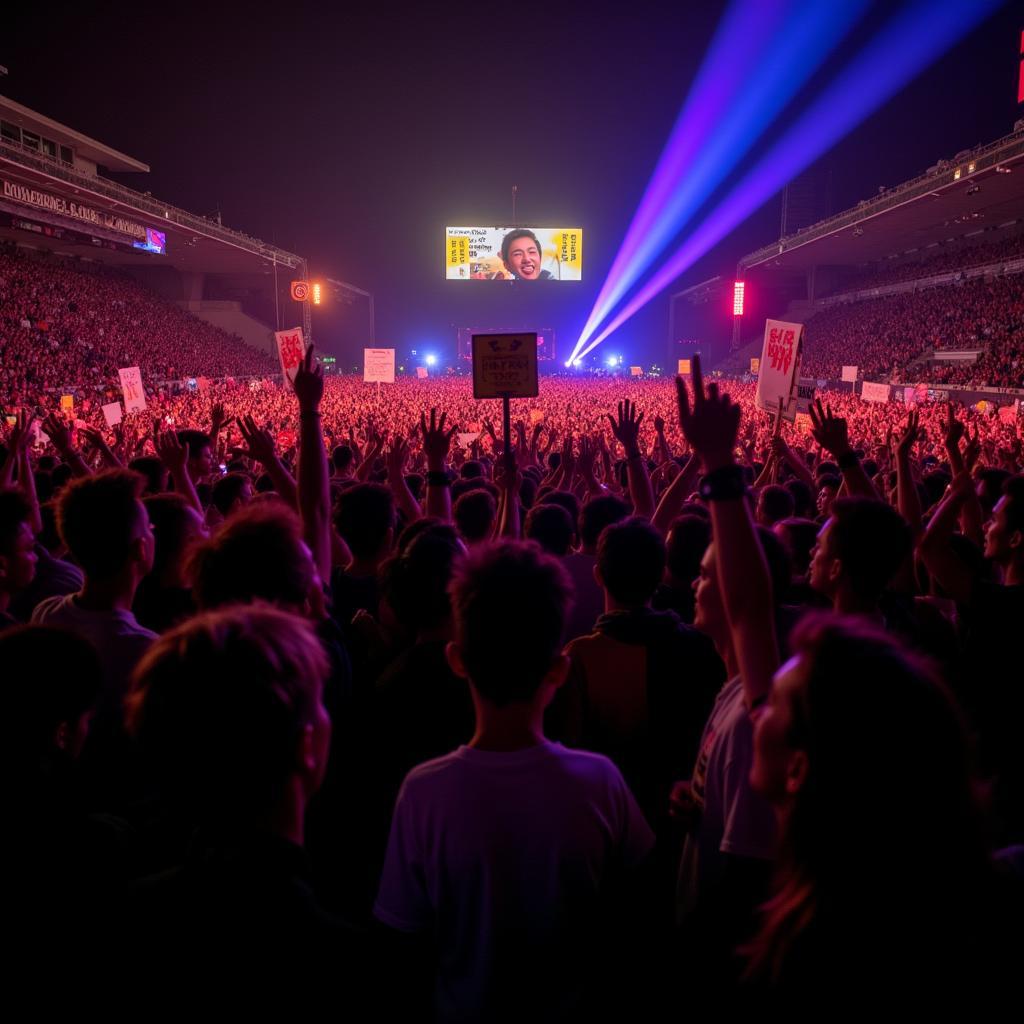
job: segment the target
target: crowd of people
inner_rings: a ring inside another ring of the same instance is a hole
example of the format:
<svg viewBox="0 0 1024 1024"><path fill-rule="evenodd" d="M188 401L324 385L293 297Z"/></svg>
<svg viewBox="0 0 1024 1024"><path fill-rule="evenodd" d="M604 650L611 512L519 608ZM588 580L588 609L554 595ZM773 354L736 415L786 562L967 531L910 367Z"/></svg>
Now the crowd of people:
<svg viewBox="0 0 1024 1024"><path fill-rule="evenodd" d="M1024 256L1024 233L1009 234L999 230L997 237L968 244L963 242L943 245L916 252L909 258L884 262L853 276L843 278L842 283L832 291L836 294L860 291L908 281L918 280L939 274L1004 262Z"/></svg>
<svg viewBox="0 0 1024 1024"><path fill-rule="evenodd" d="M145 381L152 382L190 377L272 373L278 368L270 356L159 297L128 276L108 270L99 264L26 253L13 245L0 249L0 404L41 403L49 390L74 389L108 403L120 397L118 368L139 366Z"/></svg>
<svg viewBox="0 0 1024 1024"><path fill-rule="evenodd" d="M404 379L378 389L349 377L325 379L310 348L292 384L222 382L181 394L150 393L148 409L108 429L96 405L20 404L0 453L0 660L8 690L6 797L19 828L5 906L22 951L15 974L54 973L117 971L172 1002L215 987L238 998L324 989L352 1013L363 1001L413 1020L560 1020L751 1007L822 1013L824 1007L998 1005L1014 991L1024 917L1024 753L1018 737L1024 696L1018 628L1024 620L1024 463L1021 424L954 405L867 404L851 394L826 392L792 423L757 408L753 384L702 376L699 358L690 380L544 378L538 398L512 402L511 437L504 437L498 403L474 401L468 378Z"/></svg>
<svg viewBox="0 0 1024 1024"><path fill-rule="evenodd" d="M803 370L808 376L838 381L843 365L858 365L860 379L897 383L938 382L1024 388L1024 350L1020 344L1024 329L1024 294L1021 276L1012 275L990 279L974 279L961 283L828 307L807 320ZM953 365L928 361L907 367L929 350L983 350L977 361Z"/></svg>

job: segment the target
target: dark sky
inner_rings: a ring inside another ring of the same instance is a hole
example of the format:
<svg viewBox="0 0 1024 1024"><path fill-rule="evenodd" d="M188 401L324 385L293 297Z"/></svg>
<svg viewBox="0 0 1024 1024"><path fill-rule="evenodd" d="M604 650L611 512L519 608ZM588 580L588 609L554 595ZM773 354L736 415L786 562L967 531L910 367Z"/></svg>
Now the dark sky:
<svg viewBox="0 0 1024 1024"><path fill-rule="evenodd" d="M561 351L566 354L585 319L713 30L721 4L606 4L515 4L473 14L467 5L373 6L290 3L265 14L259 5L109 4L90 10L20 3L5 13L0 60L10 71L0 92L147 162L153 171L128 183L200 214L221 210L225 223L309 257L314 272L347 280L377 294L377 344L454 350L454 326L556 327ZM1009 4L835 148L823 161L832 171L836 210L923 170L937 159L1008 132L1017 116L1016 81L1021 11ZM512 285L443 282L443 225L509 223L511 185L519 185L519 222L585 229L584 282L529 289ZM779 235L778 197L681 279L682 286L719 273L729 277L739 256ZM617 343L628 359L661 356L667 328L667 297L663 295L625 327ZM354 339L357 310L343 308L324 321L321 336Z"/></svg>

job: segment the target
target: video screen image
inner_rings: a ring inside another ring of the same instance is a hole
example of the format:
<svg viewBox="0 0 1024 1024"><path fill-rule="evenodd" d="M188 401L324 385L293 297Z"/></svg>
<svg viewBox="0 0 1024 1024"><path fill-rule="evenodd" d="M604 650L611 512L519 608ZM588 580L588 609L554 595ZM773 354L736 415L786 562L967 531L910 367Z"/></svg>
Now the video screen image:
<svg viewBox="0 0 1024 1024"><path fill-rule="evenodd" d="M446 227L445 275L447 280L582 281L582 229L577 227L562 228L515 227Z"/></svg>

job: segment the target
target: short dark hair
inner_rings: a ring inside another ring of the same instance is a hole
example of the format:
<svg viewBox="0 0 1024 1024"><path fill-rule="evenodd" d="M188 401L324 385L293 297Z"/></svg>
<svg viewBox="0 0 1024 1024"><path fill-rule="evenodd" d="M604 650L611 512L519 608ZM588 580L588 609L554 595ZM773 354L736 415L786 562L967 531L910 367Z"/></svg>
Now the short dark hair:
<svg viewBox="0 0 1024 1024"><path fill-rule="evenodd" d="M487 490L475 487L458 497L453 508L453 517L460 533L468 541L475 542L488 538L493 528L497 506L495 500Z"/></svg>
<svg viewBox="0 0 1024 1024"><path fill-rule="evenodd" d="M466 671L477 692L498 706L528 701L535 695L561 647L564 627L572 592L571 583L562 566L533 543L508 541L480 547L457 566L450 588L456 634Z"/></svg>
<svg viewBox="0 0 1024 1024"><path fill-rule="evenodd" d="M597 564L604 587L616 601L628 606L641 606L649 601L663 577L666 557L665 543L660 533L643 517L633 516L606 528L601 535L598 545Z"/></svg>
<svg viewBox="0 0 1024 1024"><path fill-rule="evenodd" d="M135 671L133 692L128 703L128 724L142 755L167 794L179 800L200 820L247 819L271 805L293 772L302 731L315 714L319 690L329 671L326 655L309 621L269 607L230 608L198 616L156 640Z"/></svg>
<svg viewBox="0 0 1024 1024"><path fill-rule="evenodd" d="M557 557L562 557L569 553L574 532L572 519L562 505L543 503L532 507L526 517L524 532L526 538L537 542L546 552Z"/></svg>
<svg viewBox="0 0 1024 1024"><path fill-rule="evenodd" d="M286 506L276 501L250 504L221 526L212 537L196 548L190 560L189 573L194 582L194 594L201 609L260 600L298 607L307 599L313 580L312 562L304 547L301 525L297 516Z"/></svg>
<svg viewBox="0 0 1024 1024"><path fill-rule="evenodd" d="M504 236L501 246L501 257L503 262L508 264L509 250L513 242L521 238L528 238L532 240L537 247L538 255L542 255L542 248L540 243L535 234L532 230L523 228L524 229L515 229Z"/></svg>
<svg viewBox="0 0 1024 1024"><path fill-rule="evenodd" d="M1006 520L1008 529L1011 533L1017 531L1024 532L1024 473L1008 477L1004 482L1002 488L1002 493L1007 499L1005 510Z"/></svg>
<svg viewBox="0 0 1024 1024"><path fill-rule="evenodd" d="M5 723L0 745L5 758L44 754L52 747L56 728L62 723L78 721L99 699L103 683L98 654L90 642L69 630L45 625L25 625L0 632L0 661L9 684L4 687Z"/></svg>
<svg viewBox="0 0 1024 1024"><path fill-rule="evenodd" d="M666 543L666 567L675 581L688 585L699 575L701 562L711 541L711 527L708 520L698 515L688 514L676 517L670 525Z"/></svg>
<svg viewBox="0 0 1024 1024"><path fill-rule="evenodd" d="M580 510L578 518L578 527L581 544L586 548L595 548L602 532L607 527L626 518L629 513L629 506L621 499L611 494L594 497L585 502Z"/></svg>
<svg viewBox="0 0 1024 1024"><path fill-rule="evenodd" d="M128 468L144 477L146 482L144 492L148 494L157 494L163 492L166 488L167 471L159 458L155 456L138 456L130 461Z"/></svg>
<svg viewBox="0 0 1024 1024"><path fill-rule="evenodd" d="M790 517L794 514L795 504L793 497L786 487L776 484L769 484L762 489L759 496L759 504L770 526L781 520Z"/></svg>
<svg viewBox="0 0 1024 1024"><path fill-rule="evenodd" d="M418 533L403 552L388 560L382 572L384 594L399 623L413 631L434 628L444 623L452 612L448 589L454 567L464 550L455 531L449 524L436 521Z"/></svg>
<svg viewBox="0 0 1024 1024"><path fill-rule="evenodd" d="M243 489L246 484L252 485L249 477L242 473L232 472L215 480L212 489L212 503L222 516L226 516L234 502L240 498Z"/></svg>
<svg viewBox="0 0 1024 1024"><path fill-rule="evenodd" d="M184 429L177 432L177 438L180 444L188 447L188 458L195 458L199 456L203 448L208 447L212 448L213 444L210 435L201 431L193 429Z"/></svg>
<svg viewBox="0 0 1024 1024"><path fill-rule="evenodd" d="M13 548L22 523L30 521L32 514L32 506L22 492L16 489L5 489L0 491L0 553L10 552Z"/></svg>
<svg viewBox="0 0 1024 1024"><path fill-rule="evenodd" d="M372 558L380 552L388 530L394 529L396 522L394 498L390 489L385 485L374 483L360 483L345 490L339 495L334 512L334 524L356 558Z"/></svg>
<svg viewBox="0 0 1024 1024"><path fill-rule="evenodd" d="M354 453L351 447L346 444L339 444L333 448L331 455L332 466L337 470L343 472L354 462Z"/></svg>
<svg viewBox="0 0 1024 1024"><path fill-rule="evenodd" d="M829 533L830 554L841 561L843 574L853 591L862 599L877 600L912 550L912 538L909 525L897 511L882 501L864 497L844 497L833 502L831 510L832 525Z"/></svg>
<svg viewBox="0 0 1024 1024"><path fill-rule="evenodd" d="M187 500L179 493L165 493L144 497L143 502L153 530L155 544L152 574L157 577L169 563L176 562L182 557L186 543L191 515L198 515Z"/></svg>
<svg viewBox="0 0 1024 1024"><path fill-rule="evenodd" d="M145 480L135 472L124 469L111 469L97 474L75 479L62 491L58 506L58 527L61 538L86 575L101 578L110 578L124 568L130 556L132 535L140 514L139 503Z"/></svg>

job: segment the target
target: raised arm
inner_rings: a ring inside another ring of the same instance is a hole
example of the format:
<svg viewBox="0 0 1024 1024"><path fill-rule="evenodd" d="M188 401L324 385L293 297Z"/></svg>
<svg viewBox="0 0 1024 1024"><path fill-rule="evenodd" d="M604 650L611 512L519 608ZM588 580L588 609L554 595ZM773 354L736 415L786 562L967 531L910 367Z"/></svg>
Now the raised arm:
<svg viewBox="0 0 1024 1024"><path fill-rule="evenodd" d="M410 451L408 442L397 433L393 438L385 457L387 468L389 486L394 496L397 505L404 515L407 524L423 517L423 513L407 484L404 472Z"/></svg>
<svg viewBox="0 0 1024 1024"><path fill-rule="evenodd" d="M237 419L237 424L246 446L246 455L251 459L259 462L270 477L278 494L284 502L294 509L298 510L298 494L296 482L277 454L275 440L269 430L258 427L251 414Z"/></svg>
<svg viewBox="0 0 1024 1024"><path fill-rule="evenodd" d="M74 476L78 477L91 475L91 471L79 452L72 444L71 431L65 421L56 413L50 413L44 420L42 424L42 430L47 434L63 460L70 468Z"/></svg>
<svg viewBox="0 0 1024 1024"><path fill-rule="evenodd" d="M919 495L912 471L911 456L913 446L919 435L919 415L914 409L908 413L906 426L897 443L896 450L897 496L898 510L910 525L914 538L919 537L922 531L922 509Z"/></svg>
<svg viewBox="0 0 1024 1024"><path fill-rule="evenodd" d="M694 397L691 405L683 377L675 378L682 431L703 463L706 473L703 490L710 503L718 576L748 709L757 708L766 698L779 662L771 581L767 563L755 528L743 483L742 468L733 456L740 419L740 407L718 392L717 384L711 382L704 392L699 356L693 359L693 379Z"/></svg>
<svg viewBox="0 0 1024 1024"><path fill-rule="evenodd" d="M636 405L627 399L618 404L618 421L609 413L608 417L614 437L623 445L627 462L627 475L630 493L636 515L649 519L653 516L655 509L654 494L646 462L639 445L639 429L644 417L643 413L637 414Z"/></svg>
<svg viewBox="0 0 1024 1024"><path fill-rule="evenodd" d="M421 413L420 426L424 453L427 461L426 490L426 512L428 516L435 516L446 522L452 522L452 511L450 487L446 462L452 439L458 428L454 426L446 432L445 425L447 415L443 411L438 422L436 409L431 408L429 425L425 415Z"/></svg>
<svg viewBox="0 0 1024 1024"><path fill-rule="evenodd" d="M666 536L672 522L678 514L688 495L692 493L698 476L700 463L696 455L691 454L687 462L662 495L652 521L652 525Z"/></svg>
<svg viewBox="0 0 1024 1024"><path fill-rule="evenodd" d="M170 474L177 492L203 517L204 511L193 481L187 469L188 448L180 443L174 431L162 431L154 436L154 444L157 454Z"/></svg>
<svg viewBox="0 0 1024 1024"><path fill-rule="evenodd" d="M328 460L323 438L320 408L324 387L322 367L314 357L314 345L307 347L292 384L299 407L300 430L297 493L305 539L309 546L322 582L329 581L332 564L331 509Z"/></svg>
<svg viewBox="0 0 1024 1024"><path fill-rule="evenodd" d="M847 420L833 414L830 406L823 406L822 401L818 399L810 405L809 412L812 423L812 434L817 442L832 455L840 469L847 492L851 495L868 497L878 500L879 496L861 464L849 441Z"/></svg>
<svg viewBox="0 0 1024 1024"><path fill-rule="evenodd" d="M963 504L969 492L973 492L973 481L964 470L955 477L948 492L932 516L918 547L918 552L927 569L949 597L961 604L968 604L973 594L973 577L968 566L956 555L950 543Z"/></svg>

